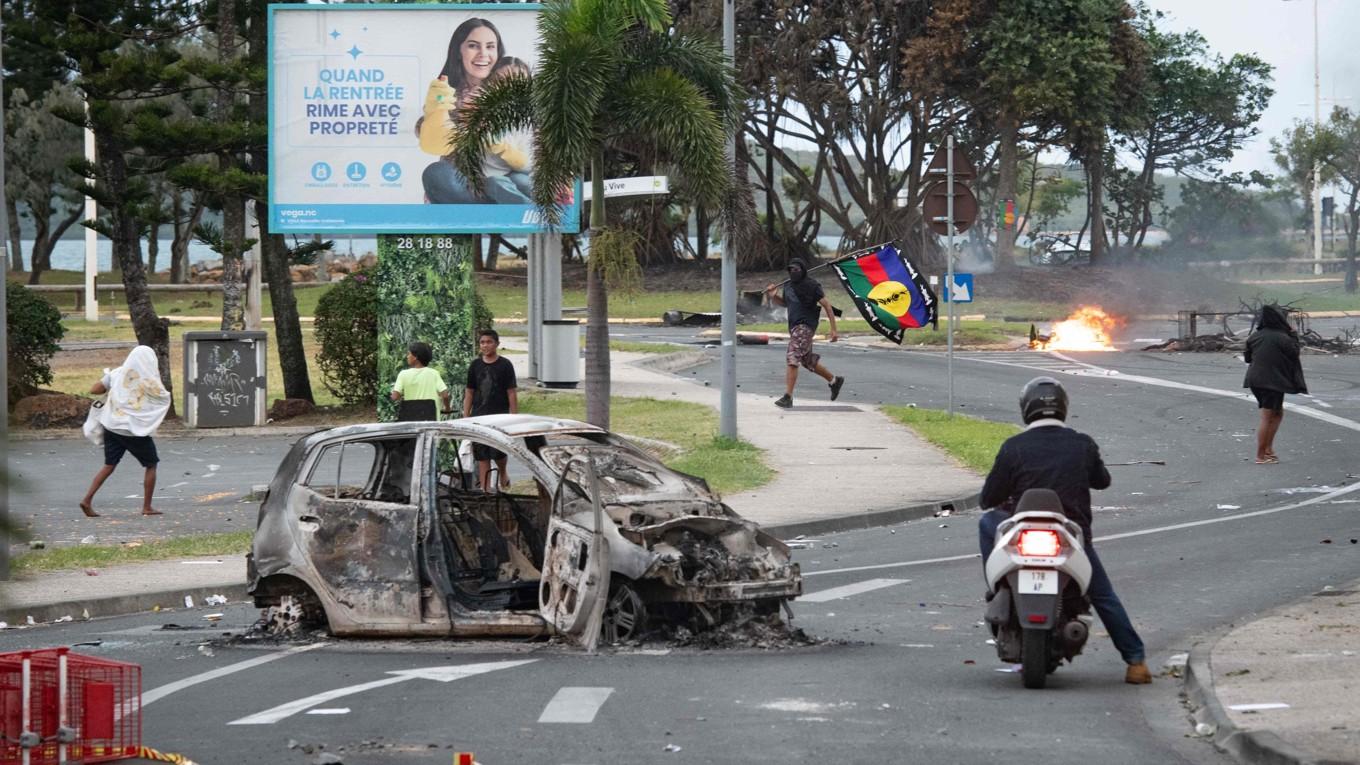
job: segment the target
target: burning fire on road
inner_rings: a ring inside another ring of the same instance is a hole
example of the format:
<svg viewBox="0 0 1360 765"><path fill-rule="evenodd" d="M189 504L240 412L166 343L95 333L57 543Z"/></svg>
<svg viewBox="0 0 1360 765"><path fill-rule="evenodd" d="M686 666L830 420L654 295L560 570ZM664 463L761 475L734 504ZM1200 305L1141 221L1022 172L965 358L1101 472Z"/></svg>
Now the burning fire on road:
<svg viewBox="0 0 1360 765"><path fill-rule="evenodd" d="M1109 314L1098 306L1082 306L1066 319L1054 324L1050 333L1046 335L1041 334L1031 325L1029 346L1036 350L1099 351L1116 351L1111 338L1112 333L1123 326L1124 320Z"/></svg>

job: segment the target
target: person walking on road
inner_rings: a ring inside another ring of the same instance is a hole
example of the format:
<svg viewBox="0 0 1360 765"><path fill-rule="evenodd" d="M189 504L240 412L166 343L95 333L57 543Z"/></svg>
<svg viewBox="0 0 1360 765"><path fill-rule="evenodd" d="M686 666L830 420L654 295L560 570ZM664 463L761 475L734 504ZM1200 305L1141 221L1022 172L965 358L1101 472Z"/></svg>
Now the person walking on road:
<svg viewBox="0 0 1360 765"><path fill-rule="evenodd" d="M171 395L162 384L156 354L149 346L136 346L121 366L107 371L89 391L95 395L109 394L98 419L102 427L105 463L96 474L87 493L78 505L86 517L100 517L93 507L95 494L120 463L125 453L131 453L145 469L142 515L149 516L162 515L152 507L159 458L152 436L162 422L171 404Z"/></svg>
<svg viewBox="0 0 1360 765"><path fill-rule="evenodd" d="M433 355L432 348L424 342L412 342L408 348L407 360L408 368L399 372L390 394L391 400L399 404L397 420L402 421L437 419L436 402L442 402L441 410L445 414L452 414L450 396L447 385L438 371L429 367Z"/></svg>
<svg viewBox="0 0 1360 765"><path fill-rule="evenodd" d="M463 417L496 414L518 414L517 382L513 363L498 355L499 335L494 329L483 329L478 336L478 345L481 356L471 362L468 369L463 407ZM506 454L489 446L474 443L474 456L478 464L479 481L484 490L490 491L489 476L492 460L497 466L500 486L505 489L510 485Z"/></svg>
<svg viewBox="0 0 1360 765"><path fill-rule="evenodd" d="M789 336L786 358L786 393L774 403L785 410L793 406L793 394L800 366L810 369L829 383L831 401L836 401L845 381L844 376L834 376L820 361L820 355L813 351L814 336L819 323L821 310L825 308L830 327L829 341L833 343L839 339L834 311L820 284L809 276L806 264L800 259L791 259L787 269L790 278L785 284L781 295L778 291L779 285L769 284L765 291L774 303L786 306Z"/></svg>
<svg viewBox="0 0 1360 765"><path fill-rule="evenodd" d="M1300 341L1283 308L1276 304L1262 306L1256 330L1248 337L1243 359L1249 366L1242 386L1250 389L1256 398L1260 412L1260 420L1257 431L1255 464L1272 464L1280 462L1273 448L1273 442L1284 417L1284 394L1306 394L1307 390L1300 361Z"/></svg>
<svg viewBox="0 0 1360 765"><path fill-rule="evenodd" d="M1099 448L1092 438L1065 426L1069 398L1060 383L1051 377L1037 377L1026 384L1021 393L1020 406L1026 430L1004 441L980 493L980 505L989 509L979 520L979 540L984 564L994 548L998 525L1013 514L1016 503L1027 489L1042 488L1054 490L1061 499L1065 515L1081 526L1084 549L1092 567L1087 595L1127 666L1125 680L1128 684L1149 684L1152 678L1145 662L1145 648L1093 547L1090 489L1104 490L1111 485L1111 477L1100 456Z"/></svg>

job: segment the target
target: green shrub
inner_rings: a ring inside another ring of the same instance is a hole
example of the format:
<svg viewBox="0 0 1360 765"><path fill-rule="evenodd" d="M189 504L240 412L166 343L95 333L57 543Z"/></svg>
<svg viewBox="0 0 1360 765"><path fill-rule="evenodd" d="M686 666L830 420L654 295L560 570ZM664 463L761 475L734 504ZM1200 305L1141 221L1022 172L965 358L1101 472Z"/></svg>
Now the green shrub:
<svg viewBox="0 0 1360 765"><path fill-rule="evenodd" d="M21 285L6 280L8 339L8 399L11 403L24 396L32 393L38 386L50 383L53 377L49 363L51 358L59 349L58 342L64 333L60 312L52 305Z"/></svg>
<svg viewBox="0 0 1360 765"><path fill-rule="evenodd" d="M315 313L315 335L320 347L316 360L326 388L347 404L373 404L377 395L377 373L378 291L370 274L360 271L348 276L319 299Z"/></svg>

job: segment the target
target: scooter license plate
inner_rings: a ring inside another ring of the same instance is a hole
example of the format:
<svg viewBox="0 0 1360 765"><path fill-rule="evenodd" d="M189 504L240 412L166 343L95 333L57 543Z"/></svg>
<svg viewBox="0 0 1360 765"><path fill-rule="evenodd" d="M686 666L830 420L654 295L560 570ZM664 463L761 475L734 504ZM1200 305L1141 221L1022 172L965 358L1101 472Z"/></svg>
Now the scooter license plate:
<svg viewBox="0 0 1360 765"><path fill-rule="evenodd" d="M1021 569L1019 572L1017 592L1021 594L1047 594L1056 595L1058 591L1058 572L1053 570L1031 569Z"/></svg>

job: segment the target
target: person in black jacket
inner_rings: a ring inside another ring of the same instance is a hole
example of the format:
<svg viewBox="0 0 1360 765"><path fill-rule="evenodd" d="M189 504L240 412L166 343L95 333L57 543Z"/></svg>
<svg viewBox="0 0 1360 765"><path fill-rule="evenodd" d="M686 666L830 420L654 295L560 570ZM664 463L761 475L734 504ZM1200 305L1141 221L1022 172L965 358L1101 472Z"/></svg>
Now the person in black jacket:
<svg viewBox="0 0 1360 765"><path fill-rule="evenodd" d="M1257 432L1256 464L1271 464L1280 462L1273 449L1273 441L1283 419L1283 403L1285 394L1307 393L1300 360L1300 343L1298 337L1288 320L1285 310L1276 304L1269 304L1262 307L1256 330L1248 338L1243 360L1249 364L1243 385L1251 390L1257 400L1260 413L1260 422Z"/></svg>
<svg viewBox="0 0 1360 765"><path fill-rule="evenodd" d="M1059 381L1046 376L1031 380L1021 391L1020 406L1026 430L1004 441L981 490L980 505L989 509L979 521L979 540L984 564L994 548L998 525L1011 516L1021 495L1030 488L1052 488L1062 501L1064 513L1081 526L1084 548L1092 569L1087 595L1127 666L1125 681L1131 684L1151 683L1151 675L1145 663L1145 648L1092 545L1090 489L1107 489L1112 482L1094 439L1065 426L1069 399Z"/></svg>

